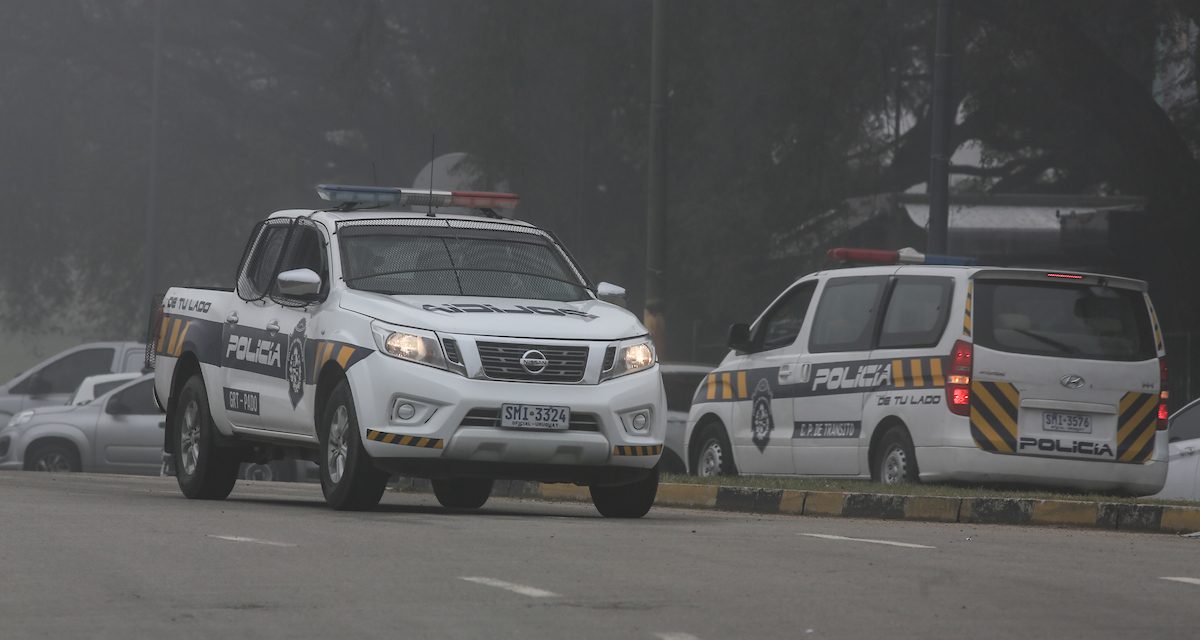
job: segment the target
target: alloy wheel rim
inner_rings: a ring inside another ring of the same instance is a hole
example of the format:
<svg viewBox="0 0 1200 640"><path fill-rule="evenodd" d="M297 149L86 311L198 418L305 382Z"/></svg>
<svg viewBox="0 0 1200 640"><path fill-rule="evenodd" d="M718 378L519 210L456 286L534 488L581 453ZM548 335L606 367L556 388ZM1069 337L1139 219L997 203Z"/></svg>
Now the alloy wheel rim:
<svg viewBox="0 0 1200 640"><path fill-rule="evenodd" d="M71 467L70 462L64 454L59 452L53 452L44 455L36 462L35 466L36 470L46 472L67 472L71 471Z"/></svg>
<svg viewBox="0 0 1200 640"><path fill-rule="evenodd" d="M327 450L327 465L330 480L334 483L339 483L345 471L348 452L348 444L346 436L349 425L349 413L346 405L341 405L335 410L332 422L330 426Z"/></svg>
<svg viewBox="0 0 1200 640"><path fill-rule="evenodd" d="M184 411L182 427L180 431L180 446L182 469L186 475L193 475L197 470L200 447L200 430L199 405L196 399L191 399Z"/></svg>

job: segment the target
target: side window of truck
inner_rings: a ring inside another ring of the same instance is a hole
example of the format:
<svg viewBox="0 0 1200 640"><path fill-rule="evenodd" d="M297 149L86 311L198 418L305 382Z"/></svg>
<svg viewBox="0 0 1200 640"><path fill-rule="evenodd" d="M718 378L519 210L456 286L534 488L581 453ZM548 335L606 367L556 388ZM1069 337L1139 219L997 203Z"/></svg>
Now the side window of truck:
<svg viewBox="0 0 1200 640"><path fill-rule="evenodd" d="M828 279L819 298L809 346L812 353L845 351L865 351L870 349L873 330L881 296L887 282L887 276L851 276Z"/></svg>
<svg viewBox="0 0 1200 640"><path fill-rule="evenodd" d="M900 276L896 280L890 296L882 327L878 347L882 349L932 347L939 343L947 322L953 289L953 279L933 276Z"/></svg>
<svg viewBox="0 0 1200 640"><path fill-rule="evenodd" d="M774 304L764 315L755 332L754 339L756 352L774 350L792 345L799 334L817 283L813 281L797 285Z"/></svg>
<svg viewBox="0 0 1200 640"><path fill-rule="evenodd" d="M296 227L284 253L284 258L279 269L280 273L296 269L310 269L320 276L322 283L322 294L328 290L329 280L327 261L324 244L319 231L315 227L302 225ZM275 288L275 284L271 283L273 296L279 295Z"/></svg>
<svg viewBox="0 0 1200 640"><path fill-rule="evenodd" d="M266 295L285 243L290 224L264 224L259 227L250 247L239 276L238 293L243 299L250 300L259 299Z"/></svg>

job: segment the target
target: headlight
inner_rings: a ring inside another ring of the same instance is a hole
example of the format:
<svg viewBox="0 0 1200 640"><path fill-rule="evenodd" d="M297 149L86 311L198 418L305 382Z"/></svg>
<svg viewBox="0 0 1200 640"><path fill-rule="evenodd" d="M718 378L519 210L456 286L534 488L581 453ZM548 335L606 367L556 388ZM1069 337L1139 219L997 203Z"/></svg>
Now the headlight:
<svg viewBox="0 0 1200 640"><path fill-rule="evenodd" d="M7 424L6 428L12 428L28 422L33 417L34 413L32 410L25 410L14 415Z"/></svg>
<svg viewBox="0 0 1200 640"><path fill-rule="evenodd" d="M657 361L656 353L652 341L644 337L620 343L617 347L617 353L611 368L602 372L601 379L605 380L647 369L653 366Z"/></svg>
<svg viewBox="0 0 1200 640"><path fill-rule="evenodd" d="M447 364L439 341L434 333L417 329L390 326L376 322L372 322L372 332L378 347L381 352L396 358L445 369Z"/></svg>

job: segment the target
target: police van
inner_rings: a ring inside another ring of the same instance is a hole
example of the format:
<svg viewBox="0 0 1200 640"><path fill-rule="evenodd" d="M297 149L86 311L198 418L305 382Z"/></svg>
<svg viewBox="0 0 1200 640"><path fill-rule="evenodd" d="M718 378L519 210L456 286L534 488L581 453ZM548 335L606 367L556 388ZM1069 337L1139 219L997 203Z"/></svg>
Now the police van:
<svg viewBox="0 0 1200 640"><path fill-rule="evenodd" d="M752 325L736 324L729 329L729 355L697 388L685 435L689 469L694 475L785 474L873 478L887 484L921 480L1022 484L1149 495L1163 487L1167 468L1167 391L1164 340L1145 282L1097 274L975 266L967 259L923 255L913 250L833 249L831 259L856 265L805 275L780 294Z"/></svg>

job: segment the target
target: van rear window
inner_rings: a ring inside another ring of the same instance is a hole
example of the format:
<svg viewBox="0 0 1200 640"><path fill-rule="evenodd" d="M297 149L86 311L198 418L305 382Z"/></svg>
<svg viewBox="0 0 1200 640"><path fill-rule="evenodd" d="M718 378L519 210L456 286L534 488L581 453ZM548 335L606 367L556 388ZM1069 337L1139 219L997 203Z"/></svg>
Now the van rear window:
<svg viewBox="0 0 1200 640"><path fill-rule="evenodd" d="M1109 287L1023 281L977 280L975 284L975 342L986 347L1008 352L1086 359L1138 361L1156 357L1149 315L1142 293L1132 290Z"/></svg>

